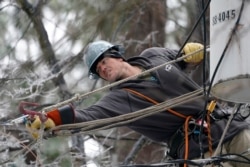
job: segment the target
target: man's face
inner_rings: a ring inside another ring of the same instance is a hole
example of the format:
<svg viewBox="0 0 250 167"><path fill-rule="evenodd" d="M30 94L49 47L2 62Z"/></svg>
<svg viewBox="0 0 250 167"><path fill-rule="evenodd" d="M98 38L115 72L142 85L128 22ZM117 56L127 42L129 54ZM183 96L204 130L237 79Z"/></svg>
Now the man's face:
<svg viewBox="0 0 250 167"><path fill-rule="evenodd" d="M103 59L98 62L96 68L96 72L98 73L100 77L110 82L113 82L120 78L121 76L123 60L124 59L120 58L104 57Z"/></svg>

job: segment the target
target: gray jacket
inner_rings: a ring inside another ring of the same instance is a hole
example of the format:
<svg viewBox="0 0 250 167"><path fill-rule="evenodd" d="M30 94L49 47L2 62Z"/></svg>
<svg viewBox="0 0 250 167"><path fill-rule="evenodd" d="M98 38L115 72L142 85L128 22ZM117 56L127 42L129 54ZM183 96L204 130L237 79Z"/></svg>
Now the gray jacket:
<svg viewBox="0 0 250 167"><path fill-rule="evenodd" d="M133 79L111 88L109 92L95 104L85 109L76 110L75 117L75 122L80 122L113 117L137 111L153 105L152 103L122 88L128 88L134 90L143 94L158 102L162 102L182 95L191 92L200 88L198 84L191 79L187 75L183 70L185 67L185 62L179 62L161 68L151 73L150 77ZM171 138L176 132L179 129L183 126L185 120L164 110L164 111L133 122L125 125L137 132L138 132L155 141L162 142L169 142ZM134 57L127 60L131 65L135 65L143 67L145 69L149 69L174 59L178 51L155 47L144 50L138 57ZM195 118L198 118L204 109L205 101L204 99L199 99L177 106L172 109L187 116L191 115ZM228 119L222 119L212 123L211 127L214 148L217 145ZM230 128L226 136L225 141L227 141L244 128L248 126L245 122L234 120L231 124ZM190 139L190 147L189 158L199 157L199 144L198 137L195 136ZM179 144L180 147L176 149L176 158L183 158L184 153L184 149L183 145ZM207 138L205 134L202 136L205 152L207 149Z"/></svg>

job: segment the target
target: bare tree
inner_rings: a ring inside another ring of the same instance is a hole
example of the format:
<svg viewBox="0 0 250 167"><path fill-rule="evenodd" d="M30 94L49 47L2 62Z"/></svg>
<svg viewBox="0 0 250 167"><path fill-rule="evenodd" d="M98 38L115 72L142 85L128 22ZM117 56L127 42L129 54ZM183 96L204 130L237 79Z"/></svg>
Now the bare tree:
<svg viewBox="0 0 250 167"><path fill-rule="evenodd" d="M107 82L87 80L87 71L82 58L82 53L86 45L90 42L98 39L102 39L125 46L127 58L138 55L142 50L154 46L180 46L184 40L186 35L191 29L194 19L186 20L186 24L182 24L181 20L183 15L188 15L190 19L199 14L199 10L195 10L196 1L177 1L177 7L168 7L166 0L138 0L134 1L114 0L106 0L100 1L96 0L64 1L55 0L51 1L6 0L0 2L0 8L3 15L0 18L1 52L0 57L1 61L0 66L1 123L7 126L8 121L22 115L18 110L18 105L20 101L36 102L47 106L66 100L78 93L84 93L103 86ZM32 155L31 161L38 164L57 165L66 161L76 165L86 165L91 158L92 163L103 166L110 166L110 164L148 163L159 162L164 158L166 146L161 143L155 143L140 135L125 128L115 128L104 132L100 131L89 135L78 135L69 139L66 137L62 140L55 138L43 142L47 144L52 143L58 146L52 154L43 149L41 153L47 158L38 159L42 157L22 147L16 147L24 152L23 156L28 152ZM97 101L106 92L99 92L85 100L73 102L78 108L85 107ZM5 134L10 133L20 139L20 134L24 135L21 142L25 139L29 140L25 145L34 149L27 144L34 142L27 132L24 126L20 126L20 130L14 133L10 127ZM98 154L93 157L86 157L84 143L90 140L95 140ZM17 156L13 156L0 164L16 163ZM201 41L201 25L193 40ZM173 32L167 25L170 21L174 22L176 27ZM41 111L41 107L35 110ZM59 150L64 154L58 154ZM68 140L71 144L68 147Z"/></svg>

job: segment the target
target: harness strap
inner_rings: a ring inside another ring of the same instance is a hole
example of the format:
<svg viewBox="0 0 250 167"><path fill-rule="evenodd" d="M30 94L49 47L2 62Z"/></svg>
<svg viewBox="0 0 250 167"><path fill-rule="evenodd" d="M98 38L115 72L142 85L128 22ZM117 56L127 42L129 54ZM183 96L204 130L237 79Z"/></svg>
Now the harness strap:
<svg viewBox="0 0 250 167"><path fill-rule="evenodd" d="M123 88L126 90L136 95L141 97L154 104L158 104L160 103L156 101L151 98L136 91L128 88ZM167 109L169 112L179 117L186 119L188 117L171 109Z"/></svg>
<svg viewBox="0 0 250 167"><path fill-rule="evenodd" d="M188 158L189 143L189 137L188 128L189 122L192 117L193 116L188 116L185 121L185 152L184 159L187 160ZM187 167L187 165L185 162L184 167Z"/></svg>
<svg viewBox="0 0 250 167"><path fill-rule="evenodd" d="M185 119L185 125L184 129L185 133L185 153L184 157L186 161L188 158L189 142L187 141L189 141L188 137L189 135L188 130L189 120L193 117L191 116L186 116L171 109L167 109L167 111L177 116ZM136 91L128 88L124 88L125 90L145 99L150 102L154 104L158 104L160 103L151 98ZM187 165L185 162L184 167L188 166Z"/></svg>

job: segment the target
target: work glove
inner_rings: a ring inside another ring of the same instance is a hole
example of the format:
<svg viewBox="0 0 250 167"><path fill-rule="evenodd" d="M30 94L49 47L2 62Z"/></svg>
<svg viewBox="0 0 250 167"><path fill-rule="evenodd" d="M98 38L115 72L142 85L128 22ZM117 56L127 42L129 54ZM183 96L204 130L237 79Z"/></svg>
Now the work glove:
<svg viewBox="0 0 250 167"><path fill-rule="evenodd" d="M46 113L46 116L47 118L44 123L43 121L44 130L47 130L59 125L73 123L75 119L75 114L73 106L69 104L59 108L56 108ZM34 117L28 120L26 124L26 126L28 130L31 134L34 139L38 139L40 137L39 134L39 129L41 128L42 124L42 123L39 116L34 116Z"/></svg>
<svg viewBox="0 0 250 167"><path fill-rule="evenodd" d="M205 47L202 44L198 43L188 43L184 46L183 51L184 55L187 55L192 53ZM190 63L199 63L203 60L204 56L204 53L205 52L201 51L196 53L192 55L191 55L184 59L185 62Z"/></svg>
<svg viewBox="0 0 250 167"><path fill-rule="evenodd" d="M40 137L39 135L39 131L42 125L42 123L38 115L34 116L33 118L29 118L27 121L26 126L27 129L30 133L34 139L38 139ZM56 126L54 122L51 118L47 118L47 120L43 123L44 129L45 130L51 129L52 128Z"/></svg>

